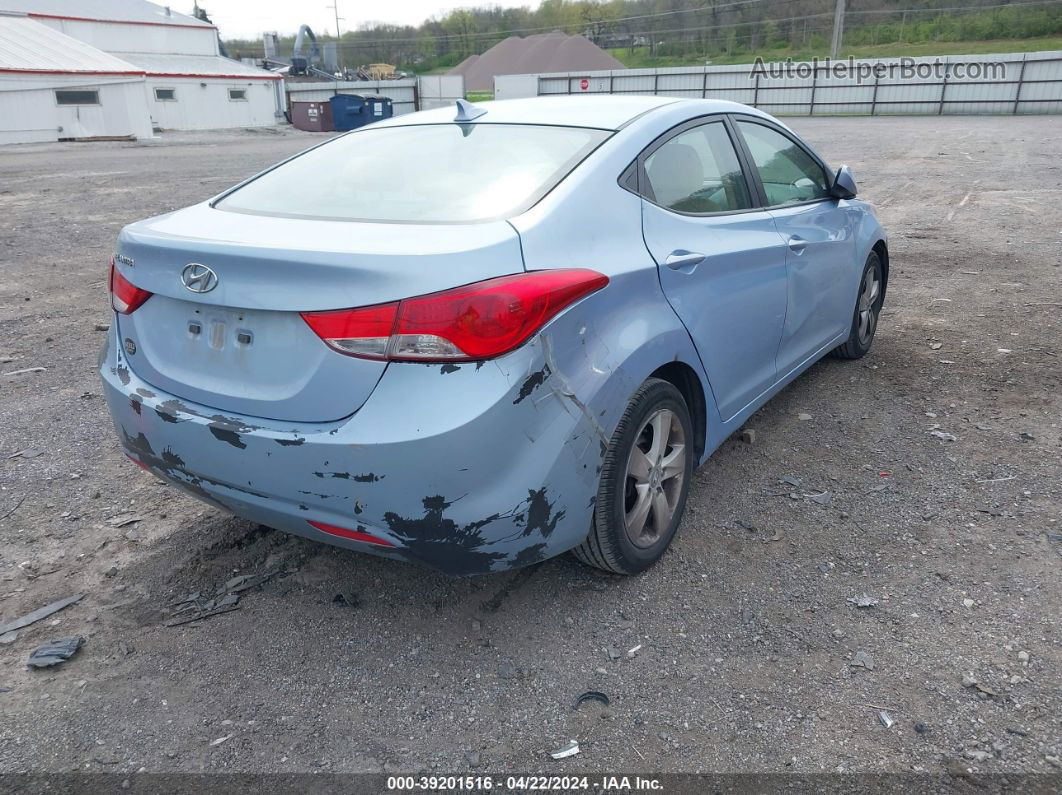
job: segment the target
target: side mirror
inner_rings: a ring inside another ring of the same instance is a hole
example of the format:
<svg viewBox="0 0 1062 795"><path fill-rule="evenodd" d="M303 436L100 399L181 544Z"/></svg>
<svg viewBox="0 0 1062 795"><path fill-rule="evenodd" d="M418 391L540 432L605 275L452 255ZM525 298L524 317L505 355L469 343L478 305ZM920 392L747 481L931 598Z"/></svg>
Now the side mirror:
<svg viewBox="0 0 1062 795"><path fill-rule="evenodd" d="M835 176L833 185L831 189L831 194L834 198L843 199L852 199L856 197L858 192L857 186L853 175L850 169L847 165L842 165L837 171Z"/></svg>

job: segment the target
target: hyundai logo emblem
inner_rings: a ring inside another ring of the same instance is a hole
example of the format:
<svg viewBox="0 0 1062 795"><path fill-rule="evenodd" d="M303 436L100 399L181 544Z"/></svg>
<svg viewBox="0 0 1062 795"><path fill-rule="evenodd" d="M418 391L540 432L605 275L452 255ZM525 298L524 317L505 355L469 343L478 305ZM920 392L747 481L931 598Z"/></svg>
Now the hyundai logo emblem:
<svg viewBox="0 0 1062 795"><path fill-rule="evenodd" d="M205 293L214 289L218 283L218 278L215 272L208 266L198 263L188 263L183 270L181 276L184 286L191 291L197 293Z"/></svg>

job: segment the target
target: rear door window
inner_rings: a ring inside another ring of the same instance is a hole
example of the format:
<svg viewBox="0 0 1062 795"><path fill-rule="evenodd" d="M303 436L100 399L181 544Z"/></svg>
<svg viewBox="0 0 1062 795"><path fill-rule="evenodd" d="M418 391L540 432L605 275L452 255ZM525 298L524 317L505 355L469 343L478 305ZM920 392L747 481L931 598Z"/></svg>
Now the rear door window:
<svg viewBox="0 0 1062 795"><path fill-rule="evenodd" d="M829 198L829 190L825 172L815 158L792 139L762 124L738 120L737 125L742 134L766 194L768 206L781 206Z"/></svg>
<svg viewBox="0 0 1062 795"><path fill-rule="evenodd" d="M664 207L684 214L708 214L749 209L752 205L746 181L733 145L722 120L699 126L681 133L667 141L645 159L645 171L652 194L649 198Z"/></svg>
<svg viewBox="0 0 1062 795"><path fill-rule="evenodd" d="M261 214L341 220L422 223L474 222L509 217L532 206L610 135L608 131L585 128L497 124L445 125L369 128L345 135L275 168L222 198L216 205L220 209Z"/></svg>

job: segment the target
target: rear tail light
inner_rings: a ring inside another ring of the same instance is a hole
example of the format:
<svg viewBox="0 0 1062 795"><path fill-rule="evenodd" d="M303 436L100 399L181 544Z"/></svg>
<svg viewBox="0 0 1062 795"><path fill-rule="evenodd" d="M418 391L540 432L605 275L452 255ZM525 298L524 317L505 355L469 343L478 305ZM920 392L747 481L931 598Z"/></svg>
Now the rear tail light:
<svg viewBox="0 0 1062 795"><path fill-rule="evenodd" d="M497 278L450 290L407 299L392 303L347 310L302 313L303 317L313 331L332 348L344 354L365 358L404 361L462 361L492 358L517 348L566 307L608 284L608 277L584 268L530 272Z"/></svg>
<svg viewBox="0 0 1062 795"><path fill-rule="evenodd" d="M395 545L386 539L377 537L365 532L308 520L308 524L325 533L334 536L381 546L392 547Z"/></svg>
<svg viewBox="0 0 1062 795"><path fill-rule="evenodd" d="M117 269L112 258L110 274L110 289L112 306L116 312L127 315L132 313L151 297L152 293L137 287L124 278Z"/></svg>

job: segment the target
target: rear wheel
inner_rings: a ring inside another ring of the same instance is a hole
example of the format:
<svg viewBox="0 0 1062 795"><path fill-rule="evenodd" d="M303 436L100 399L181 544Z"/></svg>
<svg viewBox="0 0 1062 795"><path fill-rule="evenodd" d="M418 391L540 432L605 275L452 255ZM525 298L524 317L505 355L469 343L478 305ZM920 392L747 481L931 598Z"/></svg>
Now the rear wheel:
<svg viewBox="0 0 1062 795"><path fill-rule="evenodd" d="M679 390L668 382L653 378L647 380L634 395L618 426L604 460L591 531L586 540L572 552L582 562L614 573L634 574L646 569L661 557L673 538L683 514L693 469L694 439L689 410Z"/></svg>
<svg viewBox="0 0 1062 795"><path fill-rule="evenodd" d="M833 350L833 354L839 358L848 359L859 359L869 351L873 341L884 296L883 272L878 252L872 251L868 257L864 267L849 337L847 341Z"/></svg>

